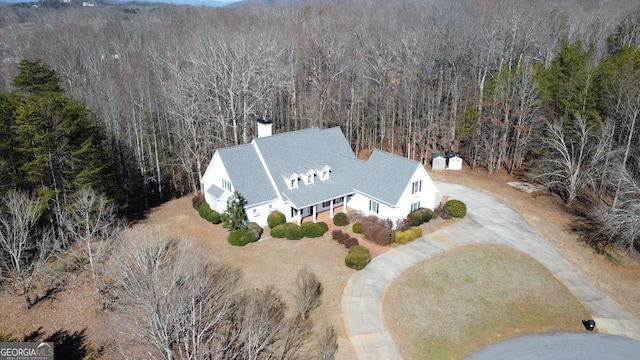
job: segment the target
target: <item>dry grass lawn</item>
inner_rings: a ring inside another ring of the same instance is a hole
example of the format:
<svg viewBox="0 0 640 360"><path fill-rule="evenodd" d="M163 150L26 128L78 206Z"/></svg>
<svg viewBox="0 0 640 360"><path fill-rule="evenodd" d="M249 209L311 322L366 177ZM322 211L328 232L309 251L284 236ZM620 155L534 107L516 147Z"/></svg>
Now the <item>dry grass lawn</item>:
<svg viewBox="0 0 640 360"><path fill-rule="evenodd" d="M585 331L580 320L589 318L589 314L579 301L541 265L528 255L514 249L497 245L481 244L460 247L425 261L407 270L389 289L386 295L384 305L385 320L401 352L406 359L459 359L489 344L511 337L528 333L554 331Z"/></svg>

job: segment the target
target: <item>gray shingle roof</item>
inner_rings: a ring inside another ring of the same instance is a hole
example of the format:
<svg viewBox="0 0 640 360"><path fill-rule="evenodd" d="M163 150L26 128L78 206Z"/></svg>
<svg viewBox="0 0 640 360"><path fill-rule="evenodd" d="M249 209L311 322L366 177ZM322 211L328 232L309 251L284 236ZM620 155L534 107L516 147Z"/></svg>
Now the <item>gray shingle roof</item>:
<svg viewBox="0 0 640 360"><path fill-rule="evenodd" d="M297 208L309 206L354 192L352 173L339 164L345 162L339 157L356 158L339 127L321 130L317 128L313 128L273 135L268 137L258 138L254 140L271 174L285 174L292 169L300 173L304 173L309 169L315 169L317 163L326 164L332 169L328 180L321 181L316 175L313 184L305 184L306 178L300 181L297 188L289 189L288 184L280 178L274 179L279 192Z"/></svg>
<svg viewBox="0 0 640 360"><path fill-rule="evenodd" d="M366 162L357 159L339 127L325 129L311 128L254 139L254 144L248 144L218 150L236 190L243 194L249 206L278 198L266 170L270 173L279 194L297 208L309 206L353 193L357 191L385 203L392 205L396 204L419 163L396 155L376 150ZM315 174L313 184L306 184L306 176L299 180L297 188L290 189L288 180L294 173L303 174L310 170L320 170L327 165L330 169L329 180L322 180ZM264 161L265 169L260 159L260 155Z"/></svg>
<svg viewBox="0 0 640 360"><path fill-rule="evenodd" d="M378 150L374 151L365 165L361 176L355 185L356 190L390 205L395 205L399 200L409 181L420 164L416 161Z"/></svg>
<svg viewBox="0 0 640 360"><path fill-rule="evenodd" d="M245 144L217 150L224 164L235 190L241 193L249 205L255 205L279 198L272 186L268 176L252 144Z"/></svg>

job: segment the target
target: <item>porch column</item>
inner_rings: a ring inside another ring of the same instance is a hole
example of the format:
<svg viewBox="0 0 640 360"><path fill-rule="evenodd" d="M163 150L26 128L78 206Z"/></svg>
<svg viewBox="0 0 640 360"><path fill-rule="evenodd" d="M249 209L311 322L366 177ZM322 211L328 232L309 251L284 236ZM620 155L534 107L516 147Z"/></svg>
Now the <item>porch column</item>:
<svg viewBox="0 0 640 360"><path fill-rule="evenodd" d="M316 223L317 221L317 204L315 206L314 204L312 208L313 216L313 222Z"/></svg>
<svg viewBox="0 0 640 360"><path fill-rule="evenodd" d="M331 200L330 211L330 218L333 218L334 216L334 199Z"/></svg>
<svg viewBox="0 0 640 360"><path fill-rule="evenodd" d="M343 199L343 212L346 213L347 211L347 196L344 196Z"/></svg>
<svg viewBox="0 0 640 360"><path fill-rule="evenodd" d="M300 225L301 225L301 221L302 219L301 212L302 214L301 210L297 209L296 210L297 214L296 218L297 216L297 224Z"/></svg>

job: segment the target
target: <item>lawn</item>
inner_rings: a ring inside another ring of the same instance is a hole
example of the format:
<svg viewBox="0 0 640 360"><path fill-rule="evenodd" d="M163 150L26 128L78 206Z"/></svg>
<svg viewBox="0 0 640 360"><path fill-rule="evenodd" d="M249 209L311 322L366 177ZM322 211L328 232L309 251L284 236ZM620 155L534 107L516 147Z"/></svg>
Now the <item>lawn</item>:
<svg viewBox="0 0 640 360"><path fill-rule="evenodd" d="M581 321L590 317L588 312L574 296L541 265L528 255L514 249L497 245L480 244L464 246L447 252L418 264L406 271L388 289L384 302L385 322L405 359L459 359L487 345L512 337L529 333L555 331L585 331Z"/></svg>

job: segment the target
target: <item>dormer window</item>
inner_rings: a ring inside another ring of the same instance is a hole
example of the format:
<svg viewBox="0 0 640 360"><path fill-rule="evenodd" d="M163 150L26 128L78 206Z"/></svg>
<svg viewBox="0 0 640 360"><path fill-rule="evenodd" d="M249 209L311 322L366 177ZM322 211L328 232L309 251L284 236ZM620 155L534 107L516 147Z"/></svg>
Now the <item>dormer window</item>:
<svg viewBox="0 0 640 360"><path fill-rule="evenodd" d="M312 184L313 182L313 174L309 174L307 177L307 184Z"/></svg>
<svg viewBox="0 0 640 360"><path fill-rule="evenodd" d="M322 172L322 180L324 180L328 179L328 174L329 174L328 170L326 170Z"/></svg>
<svg viewBox="0 0 640 360"><path fill-rule="evenodd" d="M297 179L291 179L290 182L290 188L297 188Z"/></svg>

